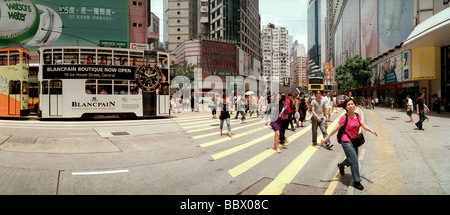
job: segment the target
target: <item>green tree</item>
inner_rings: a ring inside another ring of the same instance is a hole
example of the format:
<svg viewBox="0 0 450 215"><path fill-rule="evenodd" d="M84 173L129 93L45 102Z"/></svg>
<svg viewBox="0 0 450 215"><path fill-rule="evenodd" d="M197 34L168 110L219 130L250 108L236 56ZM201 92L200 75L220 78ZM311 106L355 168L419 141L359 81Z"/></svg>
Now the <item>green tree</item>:
<svg viewBox="0 0 450 215"><path fill-rule="evenodd" d="M335 69L336 73L336 77L335 78L343 90L350 91L370 85L370 80L373 74L372 74L370 66L371 62L371 58L362 59L359 55L354 56L354 57L347 59L345 63L340 65Z"/></svg>
<svg viewBox="0 0 450 215"><path fill-rule="evenodd" d="M188 77L190 81L194 81L194 69L198 66L195 64L185 62L187 61L183 61L173 67L172 68L172 72L174 73L170 76L173 78L177 76L184 76Z"/></svg>

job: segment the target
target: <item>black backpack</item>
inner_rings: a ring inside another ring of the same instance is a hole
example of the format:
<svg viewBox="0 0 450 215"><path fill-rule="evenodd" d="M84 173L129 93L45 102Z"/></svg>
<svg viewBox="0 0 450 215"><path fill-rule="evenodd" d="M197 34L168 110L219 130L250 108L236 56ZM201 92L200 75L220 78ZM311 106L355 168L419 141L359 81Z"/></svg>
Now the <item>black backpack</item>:
<svg viewBox="0 0 450 215"><path fill-rule="evenodd" d="M346 118L344 126L342 126L339 130L337 134L337 140L340 145L341 143L342 135L343 135L348 122L348 115L346 114L345 113L346 117ZM359 122L359 114L357 113L355 113L358 120Z"/></svg>

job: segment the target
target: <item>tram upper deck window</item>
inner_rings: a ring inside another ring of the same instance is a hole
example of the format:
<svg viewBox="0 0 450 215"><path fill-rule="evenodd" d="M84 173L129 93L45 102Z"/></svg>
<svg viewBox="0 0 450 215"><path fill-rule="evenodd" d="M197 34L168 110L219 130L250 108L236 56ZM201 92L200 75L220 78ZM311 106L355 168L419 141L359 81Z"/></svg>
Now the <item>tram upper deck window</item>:
<svg viewBox="0 0 450 215"><path fill-rule="evenodd" d="M64 49L64 64L78 64L79 52L79 50L77 49Z"/></svg>
<svg viewBox="0 0 450 215"><path fill-rule="evenodd" d="M23 63L28 65L29 63L30 57L28 53L24 51L22 51L22 55Z"/></svg>
<svg viewBox="0 0 450 215"><path fill-rule="evenodd" d="M44 53L43 56L44 64L52 64L52 54L50 53Z"/></svg>
<svg viewBox="0 0 450 215"><path fill-rule="evenodd" d="M80 52L81 52L80 61L81 64L97 64L96 60L96 53L95 49L81 49Z"/></svg>
<svg viewBox="0 0 450 215"><path fill-rule="evenodd" d="M144 64L143 53L141 52L130 52L130 57L131 61L129 65L132 66L143 66Z"/></svg>
<svg viewBox="0 0 450 215"><path fill-rule="evenodd" d="M99 49L97 50L98 60L98 64L103 65L114 65L113 63L112 54L112 50L104 49Z"/></svg>
<svg viewBox="0 0 450 215"><path fill-rule="evenodd" d="M1 51L0 54L0 64L1 66L6 65L8 65L8 51Z"/></svg>
<svg viewBox="0 0 450 215"><path fill-rule="evenodd" d="M20 63L20 52L18 50L14 50L9 52L9 65L16 65Z"/></svg>
<svg viewBox="0 0 450 215"><path fill-rule="evenodd" d="M128 52L126 51L114 51L113 56L114 54L115 65L122 65L126 66L130 65L128 61Z"/></svg>

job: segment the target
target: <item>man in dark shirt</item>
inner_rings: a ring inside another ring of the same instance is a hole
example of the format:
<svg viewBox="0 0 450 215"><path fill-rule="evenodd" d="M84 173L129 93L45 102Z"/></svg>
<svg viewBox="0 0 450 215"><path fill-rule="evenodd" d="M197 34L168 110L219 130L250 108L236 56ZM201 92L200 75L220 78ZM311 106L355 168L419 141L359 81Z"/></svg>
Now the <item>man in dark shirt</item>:
<svg viewBox="0 0 450 215"><path fill-rule="evenodd" d="M425 114L424 110L425 108L429 111L428 107L424 104L424 100L425 94L422 92L420 92L419 95L419 97L416 102L416 106L417 114L418 114L420 119L419 120L416 124L419 130L424 130L422 126L422 124L425 119Z"/></svg>

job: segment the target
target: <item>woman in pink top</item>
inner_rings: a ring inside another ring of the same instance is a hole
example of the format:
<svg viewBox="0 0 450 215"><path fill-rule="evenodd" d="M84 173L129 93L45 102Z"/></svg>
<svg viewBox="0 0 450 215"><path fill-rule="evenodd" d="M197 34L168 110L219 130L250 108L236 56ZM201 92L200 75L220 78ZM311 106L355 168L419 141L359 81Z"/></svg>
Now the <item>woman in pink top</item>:
<svg viewBox="0 0 450 215"><path fill-rule="evenodd" d="M323 144L343 126L345 125L346 115L348 115L348 119L347 124L345 131L342 136L341 142L346 158L342 163L337 164L341 175L344 175L345 166L350 166L354 183L354 187L360 190L364 189L360 182L361 181L359 172L358 155L358 148L354 148L350 140L352 138L354 138L358 135L360 127L361 127L377 136L377 132L369 128L355 112L356 107L353 98L349 98L343 102L343 106L347 113L347 114L341 117L338 124L334 129L327 137L322 139L321 142Z"/></svg>

